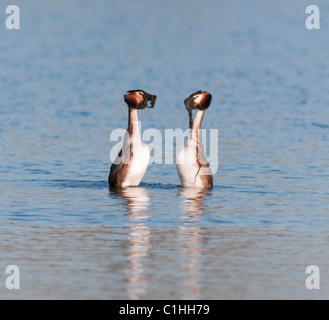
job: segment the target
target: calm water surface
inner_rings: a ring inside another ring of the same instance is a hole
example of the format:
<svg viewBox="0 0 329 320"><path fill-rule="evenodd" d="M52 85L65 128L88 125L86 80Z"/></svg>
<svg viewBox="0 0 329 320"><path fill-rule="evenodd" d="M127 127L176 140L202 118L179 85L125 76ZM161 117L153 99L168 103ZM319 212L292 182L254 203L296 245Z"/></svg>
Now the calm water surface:
<svg viewBox="0 0 329 320"><path fill-rule="evenodd" d="M0 219L0 299L325 299L329 298L329 218L329 113L328 60L329 4L318 0L322 18L320 31L305 29L305 11L308 1L175 1L17 1L21 14L21 31L9 31L0 23L0 126L1 142L0 165L1 194ZM190 93L202 89L213 93L213 102L204 119L203 128L219 130L219 165L212 191L195 191L182 189L174 165L151 164L140 187L115 192L108 189L107 180L110 164L111 130L127 126L127 113L122 96L127 90L139 88L158 95L156 109L140 111L142 129L187 129L188 121L183 101ZM320 267L321 290L307 290L305 268L312 263ZM20 267L21 290L7 290L5 268L13 264ZM0 2L0 22L4 21L7 2Z"/></svg>

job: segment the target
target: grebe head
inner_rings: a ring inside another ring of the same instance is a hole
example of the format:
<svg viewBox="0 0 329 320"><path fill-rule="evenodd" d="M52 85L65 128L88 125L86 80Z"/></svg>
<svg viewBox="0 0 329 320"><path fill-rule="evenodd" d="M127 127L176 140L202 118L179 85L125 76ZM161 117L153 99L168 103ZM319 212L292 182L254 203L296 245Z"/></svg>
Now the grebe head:
<svg viewBox="0 0 329 320"><path fill-rule="evenodd" d="M153 108L155 104L156 100L157 97L148 93L143 90L130 90L124 95L124 99L127 104L130 108L139 109L143 109L147 107L149 108Z"/></svg>
<svg viewBox="0 0 329 320"><path fill-rule="evenodd" d="M199 91L196 92L192 94L187 98L184 101L187 111L195 109L204 110L208 108L210 106L212 98L212 95L209 93L208 92L199 90Z"/></svg>

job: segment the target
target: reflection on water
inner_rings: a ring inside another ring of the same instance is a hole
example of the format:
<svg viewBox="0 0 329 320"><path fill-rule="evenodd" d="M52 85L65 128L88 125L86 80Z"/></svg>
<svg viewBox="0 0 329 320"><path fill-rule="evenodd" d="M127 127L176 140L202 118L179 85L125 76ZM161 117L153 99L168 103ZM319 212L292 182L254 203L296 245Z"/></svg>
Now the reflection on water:
<svg viewBox="0 0 329 320"><path fill-rule="evenodd" d="M151 238L151 231L147 223L150 218L149 205L150 196L145 188L137 187L131 188L121 188L111 191L120 197L127 209L127 213L129 218L127 239L129 244L126 254L127 256L128 264L125 270L127 281L126 290L130 299L141 299L146 296L148 292L149 280L146 273L147 269L146 263L150 263L150 252L152 249L150 238ZM203 248L203 230L198 224L203 214L205 198L210 195L208 191L193 189L188 189L180 188L177 194L183 207L182 213L179 217L184 224L177 226L177 231L173 233L175 242L180 253L181 268L183 276L179 283L182 288L184 299L196 299L201 295L202 264L201 260ZM168 263L171 257L162 256L156 263L160 265Z"/></svg>
<svg viewBox="0 0 329 320"><path fill-rule="evenodd" d="M182 268L186 269L184 278L182 282L187 286L186 290L187 294L186 299L195 299L199 298L201 292L202 266L201 260L204 242L202 237L203 235L203 230L198 224L203 213L205 197L209 196L209 193L201 189L197 189L181 188L178 193L178 194L182 201L184 213L181 218L186 221L189 222L193 221L195 223L185 224L179 227L178 240L181 252L182 260Z"/></svg>
<svg viewBox="0 0 329 320"><path fill-rule="evenodd" d="M146 189L139 187L131 187L127 188L121 188L111 189L111 192L123 198L126 202L122 203L126 206L132 220L136 219L138 220L145 219L148 217L145 212L148 208L150 198Z"/></svg>
<svg viewBox="0 0 329 320"><path fill-rule="evenodd" d="M130 299L139 299L145 295L147 291L147 278L145 274L145 260L148 256L151 248L150 239L150 235L151 233L148 226L144 224L144 221L148 219L149 215L147 211L149 203L149 196L145 188L137 187L131 187L129 188L119 188L115 190L115 193L124 199L128 212L131 223L128 224L129 232L128 230L127 239L129 243L129 247L127 252L127 256L129 263L126 268L127 286L127 293Z"/></svg>
<svg viewBox="0 0 329 320"><path fill-rule="evenodd" d="M183 210L190 214L191 218L196 219L201 215L204 209L205 201L206 197L210 196L210 192L202 189L184 188L180 188L178 194L182 199L183 205Z"/></svg>

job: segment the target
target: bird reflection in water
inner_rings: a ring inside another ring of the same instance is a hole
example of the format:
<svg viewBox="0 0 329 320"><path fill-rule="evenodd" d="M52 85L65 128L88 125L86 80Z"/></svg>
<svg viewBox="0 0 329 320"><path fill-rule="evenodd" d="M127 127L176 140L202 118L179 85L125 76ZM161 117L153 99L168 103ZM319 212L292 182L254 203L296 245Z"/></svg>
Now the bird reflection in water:
<svg viewBox="0 0 329 320"><path fill-rule="evenodd" d="M202 237L203 231L201 227L198 223L201 219L204 209L204 198L210 195L205 189L180 188L178 195L182 198L183 209L184 215L182 216L182 220L187 222L180 226L178 235L182 259L182 265L184 277L185 292L186 292L184 299L198 299L201 293L201 286L200 282L202 274L202 249L204 242Z"/></svg>
<svg viewBox="0 0 329 320"><path fill-rule="evenodd" d="M119 188L113 191L125 200L125 204L128 210L128 215L130 220L129 227L129 233L127 238L129 245L127 256L129 262L126 269L127 283L127 293L130 299L136 300L141 298L147 294L147 279L145 276L145 261L148 257L151 246L150 241L150 228L144 223L149 217L148 211L149 205L149 196L145 188L137 187L130 187L128 188Z"/></svg>
<svg viewBox="0 0 329 320"><path fill-rule="evenodd" d="M183 211L184 211L189 214L189 219L193 218L194 219L199 220L205 208L204 205L205 196L206 197L210 195L209 191L208 191L204 189L190 188L181 188L178 193L179 195L183 200Z"/></svg>

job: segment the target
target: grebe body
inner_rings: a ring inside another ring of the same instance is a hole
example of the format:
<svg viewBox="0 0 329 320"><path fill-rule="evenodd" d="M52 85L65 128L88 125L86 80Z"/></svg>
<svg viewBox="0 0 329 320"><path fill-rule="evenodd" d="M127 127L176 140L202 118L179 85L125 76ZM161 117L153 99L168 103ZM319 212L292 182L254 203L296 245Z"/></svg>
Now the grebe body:
<svg viewBox="0 0 329 320"><path fill-rule="evenodd" d="M183 148L177 153L176 164L177 172L183 187L186 188L196 188L211 189L213 186L213 176L205 155L204 147L202 138L201 125L206 110L209 106L212 98L210 94L206 92L198 91L185 100L184 102L190 116L190 134ZM197 109L196 115L194 121L192 121L192 109Z"/></svg>
<svg viewBox="0 0 329 320"><path fill-rule="evenodd" d="M142 90L131 90L123 97L129 108L128 121L128 128L124 138L123 146L116 159L111 167L108 182L111 187L134 187L139 185L146 172L148 165L150 156L150 152L149 148L141 139L138 120L138 109L143 109L147 107L153 108L156 101L156 95L151 95Z"/></svg>

